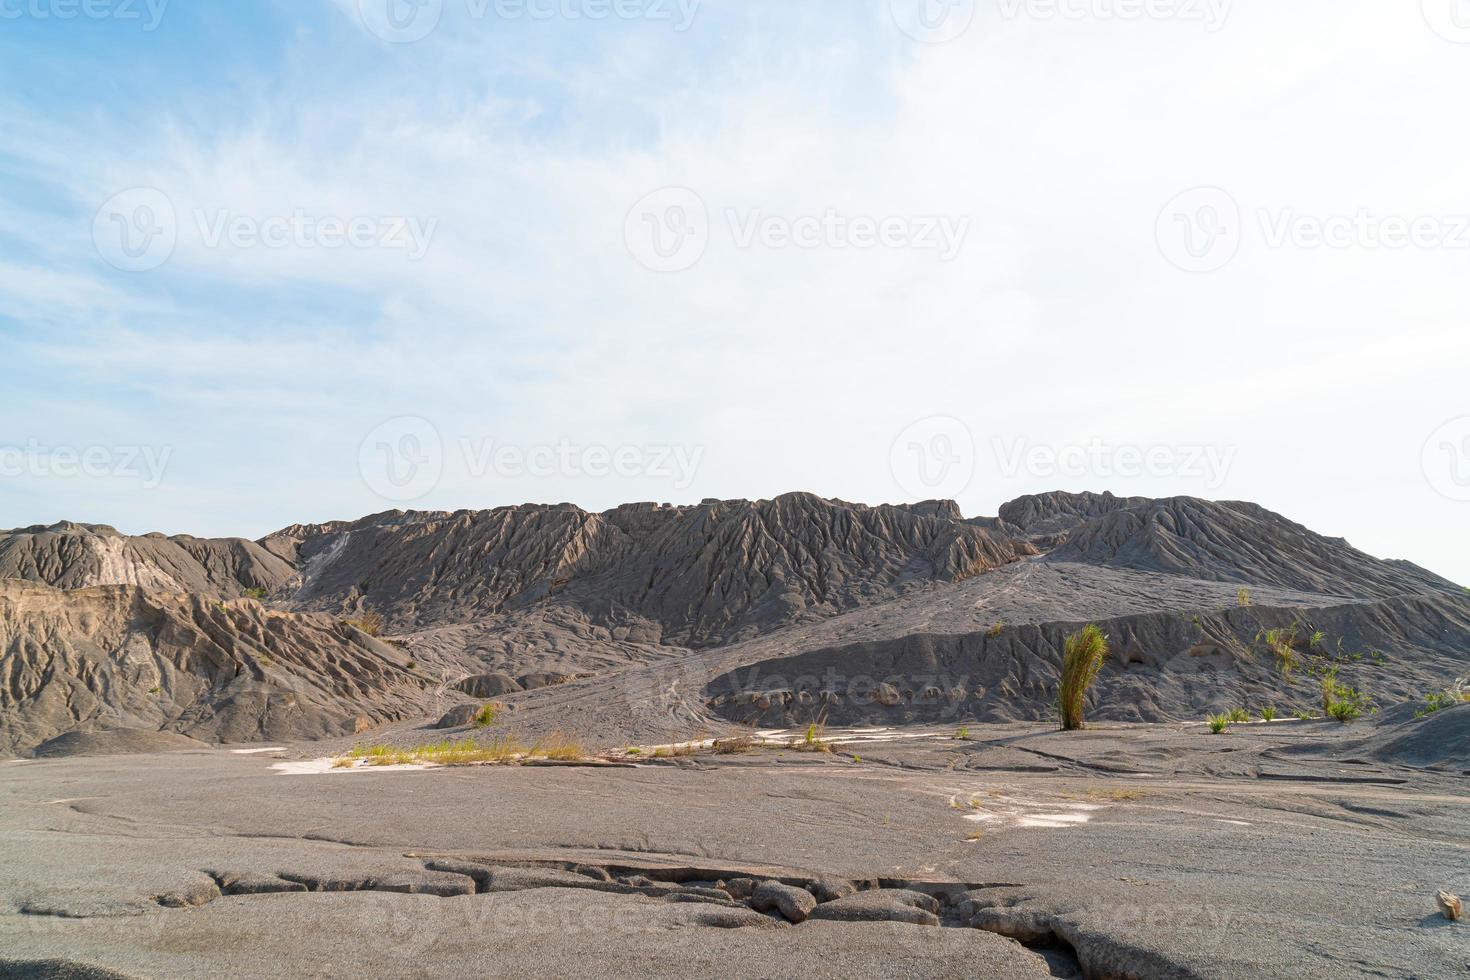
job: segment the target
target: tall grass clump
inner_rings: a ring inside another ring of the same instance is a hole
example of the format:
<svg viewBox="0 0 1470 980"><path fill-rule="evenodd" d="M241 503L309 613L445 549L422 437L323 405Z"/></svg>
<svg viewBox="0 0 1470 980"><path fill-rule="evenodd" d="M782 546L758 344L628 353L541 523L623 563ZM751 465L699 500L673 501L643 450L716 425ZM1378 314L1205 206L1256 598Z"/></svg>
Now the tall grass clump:
<svg viewBox="0 0 1470 980"><path fill-rule="evenodd" d="M1208 716L1208 722L1212 733L1217 734L1225 733L1231 721L1229 714L1222 713Z"/></svg>
<svg viewBox="0 0 1470 980"><path fill-rule="evenodd" d="M1063 729L1069 731L1079 730L1085 727L1084 706L1087 691L1097 676L1108 653L1108 639L1096 625L1089 625L1078 633L1068 636L1064 642L1059 701Z"/></svg>

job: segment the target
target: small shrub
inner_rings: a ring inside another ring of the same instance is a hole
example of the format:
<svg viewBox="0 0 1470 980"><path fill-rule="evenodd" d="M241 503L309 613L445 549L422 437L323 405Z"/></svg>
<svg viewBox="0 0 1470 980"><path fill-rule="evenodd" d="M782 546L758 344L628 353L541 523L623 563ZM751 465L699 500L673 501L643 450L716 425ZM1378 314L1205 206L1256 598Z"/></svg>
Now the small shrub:
<svg viewBox="0 0 1470 980"><path fill-rule="evenodd" d="M983 839L984 835L984 831L980 829L969 832L966 838L966 841L977 842Z"/></svg>
<svg viewBox="0 0 1470 980"><path fill-rule="evenodd" d="M1459 679L1442 691L1431 692L1425 695L1425 707L1415 713L1415 718L1421 718L1453 706L1463 703L1470 703L1470 683L1465 679Z"/></svg>
<svg viewBox="0 0 1470 980"><path fill-rule="evenodd" d="M798 751L807 752L831 752L832 748L830 743L825 738L825 726L814 722L809 724L803 736L790 742L787 748Z"/></svg>
<svg viewBox="0 0 1470 980"><path fill-rule="evenodd" d="M366 634L373 637L379 636L385 622L380 614L369 610L356 617L345 620L346 624L353 627Z"/></svg>
<svg viewBox="0 0 1470 980"><path fill-rule="evenodd" d="M757 739L753 736L741 736L725 739L718 739L713 742L713 752L718 755L744 754L754 750L757 745Z"/></svg>
<svg viewBox="0 0 1470 980"><path fill-rule="evenodd" d="M1283 677L1289 681L1299 662L1294 648L1298 640L1296 628L1292 627L1288 629L1267 630L1257 638L1264 640L1265 645L1276 657Z"/></svg>
<svg viewBox="0 0 1470 980"><path fill-rule="evenodd" d="M575 761L586 758L588 754L580 742L560 732L554 732L533 745L528 754L533 758L539 758L556 761Z"/></svg>
<svg viewBox="0 0 1470 980"><path fill-rule="evenodd" d="M1268 706L1261 709L1261 716L1263 721L1268 722L1273 722L1277 717L1277 713L1274 707Z"/></svg>
<svg viewBox="0 0 1470 980"><path fill-rule="evenodd" d="M1062 668L1059 697L1063 729L1070 731L1085 728L1084 710L1085 700L1088 689L1100 671L1108 652L1107 638L1096 625L1089 625L1080 632L1067 637L1064 642Z"/></svg>
<svg viewBox="0 0 1470 980"><path fill-rule="evenodd" d="M1215 734L1220 734L1226 731L1231 721L1229 714L1218 714L1208 716L1208 721L1211 732Z"/></svg>
<svg viewBox="0 0 1470 980"><path fill-rule="evenodd" d="M1304 721L1313 720L1316 717L1309 712L1302 710L1298 710L1294 712L1295 719Z"/></svg>
<svg viewBox="0 0 1470 980"><path fill-rule="evenodd" d="M955 740L967 740L970 736L970 730L966 727L962 727L956 730L954 737Z"/></svg>
<svg viewBox="0 0 1470 980"><path fill-rule="evenodd" d="M486 728L492 726L495 722L497 714L497 706L492 704L484 704L477 712L472 721L473 727L478 728Z"/></svg>
<svg viewBox="0 0 1470 980"><path fill-rule="evenodd" d="M641 755L642 751L639 747L630 747L626 749L626 754L631 755Z"/></svg>
<svg viewBox="0 0 1470 980"><path fill-rule="evenodd" d="M1228 715L1229 721L1233 723L1248 723L1250 720L1250 715L1248 711L1243 708L1237 708L1231 710Z"/></svg>
<svg viewBox="0 0 1470 980"><path fill-rule="evenodd" d="M988 637L993 638L998 637L1003 632L1004 626L1003 621L996 621L992 626L987 633Z"/></svg>
<svg viewBox="0 0 1470 980"><path fill-rule="evenodd" d="M409 660L406 665L406 669L410 671L416 670L418 666L416 660Z"/></svg>
<svg viewBox="0 0 1470 980"><path fill-rule="evenodd" d="M158 686L153 686L149 691L150 694L155 695L159 694L161 692L161 688Z"/></svg>
<svg viewBox="0 0 1470 980"><path fill-rule="evenodd" d="M244 591L243 596L259 601L263 601L268 597L269 593L267 589L263 588L252 588Z"/></svg>
<svg viewBox="0 0 1470 980"><path fill-rule="evenodd" d="M1325 714L1345 725L1356 720L1372 710L1372 698L1357 689L1335 684Z"/></svg>
<svg viewBox="0 0 1470 980"><path fill-rule="evenodd" d="M1237 606L1243 608L1251 606L1251 591L1247 588L1242 587L1238 589L1237 598Z"/></svg>

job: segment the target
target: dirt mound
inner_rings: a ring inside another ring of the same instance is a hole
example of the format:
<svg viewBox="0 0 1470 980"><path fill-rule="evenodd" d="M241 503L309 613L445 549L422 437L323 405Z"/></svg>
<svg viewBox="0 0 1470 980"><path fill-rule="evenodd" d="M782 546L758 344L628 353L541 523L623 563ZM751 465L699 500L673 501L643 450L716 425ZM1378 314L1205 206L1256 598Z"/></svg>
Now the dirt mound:
<svg viewBox="0 0 1470 980"><path fill-rule="evenodd" d="M1356 751L1378 762L1419 768L1438 767L1470 772L1470 703L1441 710L1384 730L1359 744Z"/></svg>
<svg viewBox="0 0 1470 980"><path fill-rule="evenodd" d="M24 579L70 590L105 585L132 585L163 592L193 592L224 598L236 598L256 589L271 594L294 577L295 571L290 564L254 542L242 539L201 539L188 536L167 537L157 534L134 537L122 535L111 527L64 522L47 527L40 526L0 532L0 579Z"/></svg>
<svg viewBox="0 0 1470 980"><path fill-rule="evenodd" d="M452 514L390 515L356 524L287 529L262 542L274 555L293 556L303 577L294 601L299 607L335 611L365 606L380 612L400 628L467 622L547 600L576 607L598 623L624 622L666 643L708 644L766 632L805 618L819 618L878 601L925 583L959 581L1035 553L1030 545L958 519L957 512L935 507L868 507L796 493L768 501L710 502L688 508L635 503L596 515L570 505L518 507Z"/></svg>
<svg viewBox="0 0 1470 980"><path fill-rule="evenodd" d="M150 754L208 748L208 744L186 736L165 732L134 729L116 729L99 732L69 732L44 742L30 753L37 758L62 758L95 756Z"/></svg>
<svg viewBox="0 0 1470 980"><path fill-rule="evenodd" d="M29 582L0 582L0 754L34 746L66 731L118 727L177 732L210 741L312 738L352 732L360 718L383 722L426 714L430 680L409 669L403 653L333 619L272 612L249 598L226 603L193 595L161 595L133 587L109 586L65 592Z"/></svg>

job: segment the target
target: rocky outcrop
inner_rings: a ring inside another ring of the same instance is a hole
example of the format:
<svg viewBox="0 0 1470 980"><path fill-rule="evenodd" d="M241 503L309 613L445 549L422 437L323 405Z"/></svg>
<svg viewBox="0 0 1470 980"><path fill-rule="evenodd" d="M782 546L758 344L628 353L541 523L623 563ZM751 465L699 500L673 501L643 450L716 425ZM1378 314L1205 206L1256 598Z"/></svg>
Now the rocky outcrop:
<svg viewBox="0 0 1470 980"><path fill-rule="evenodd" d="M211 742L314 738L353 733L361 716L377 724L427 714L430 682L409 669L401 652L333 619L275 612L248 598L225 603L195 595L166 595L126 586L96 587L67 592L36 583L0 581L0 755L26 749L64 732L127 729L174 732Z"/></svg>

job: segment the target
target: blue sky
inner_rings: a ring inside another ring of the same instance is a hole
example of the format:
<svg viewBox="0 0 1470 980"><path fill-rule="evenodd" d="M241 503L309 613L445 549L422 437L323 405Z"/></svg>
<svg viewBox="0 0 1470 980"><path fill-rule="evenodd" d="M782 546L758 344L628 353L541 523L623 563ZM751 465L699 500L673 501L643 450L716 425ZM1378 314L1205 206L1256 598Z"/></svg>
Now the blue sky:
<svg viewBox="0 0 1470 980"><path fill-rule="evenodd" d="M0 343L10 372L0 407L0 524L94 521L130 530L257 536L288 523L351 517L396 506L444 509L565 500L596 509L627 501L769 496L798 488L868 503L947 495L976 515L1020 494L1058 488L1255 500L1323 532L1470 582L1470 398L1466 394L1470 198L1460 172L1470 146L1459 106L1470 79L1470 31L1446 2L1161 0L1153 16L1128 17L1114 0L811 0L431 0L415 15L407 0L270 0L232 4L147 0L59 0L0 0ZM419 40L383 34L388 3Z"/></svg>

